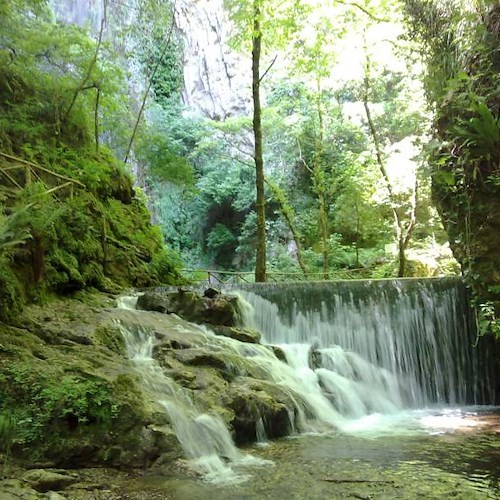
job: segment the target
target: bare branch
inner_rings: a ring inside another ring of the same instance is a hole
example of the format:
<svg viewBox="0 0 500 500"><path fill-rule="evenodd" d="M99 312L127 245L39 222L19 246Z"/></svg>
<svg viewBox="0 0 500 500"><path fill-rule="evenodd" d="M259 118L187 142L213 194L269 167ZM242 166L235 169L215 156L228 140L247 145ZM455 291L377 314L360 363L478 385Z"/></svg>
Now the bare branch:
<svg viewBox="0 0 500 500"><path fill-rule="evenodd" d="M358 3L356 2L350 2L342 0L335 0L339 3L343 5L355 7L360 10L369 17L373 20L379 22L390 22L390 19L386 18L382 18L377 16Z"/></svg>
<svg viewBox="0 0 500 500"><path fill-rule="evenodd" d="M297 139L297 144L299 152L299 160L307 170L311 173L313 173L313 170L312 170L304 159L302 155L302 151L299 139Z"/></svg>
<svg viewBox="0 0 500 500"><path fill-rule="evenodd" d="M97 42L96 47L93 58L91 61L86 74L75 91L73 95L72 100L63 118L63 123L66 122L71 112L80 92L86 89L86 85L88 81L97 62L100 48L101 47L104 30L107 20L107 6L108 0L103 0L103 16L101 22L100 29Z"/></svg>
<svg viewBox="0 0 500 500"><path fill-rule="evenodd" d="M278 57L278 55L277 53L268 67L260 78L259 80L259 84L260 84L275 63Z"/></svg>
<svg viewBox="0 0 500 500"><path fill-rule="evenodd" d="M154 77L159 69L168 48L169 48L172 35L175 23L174 13L175 9L175 1L172 7L172 20L165 42L164 46L161 52L157 62L149 78L143 97L139 111L134 127L127 149L124 159L124 163L127 163L138 128L146 103L150 90L152 86Z"/></svg>

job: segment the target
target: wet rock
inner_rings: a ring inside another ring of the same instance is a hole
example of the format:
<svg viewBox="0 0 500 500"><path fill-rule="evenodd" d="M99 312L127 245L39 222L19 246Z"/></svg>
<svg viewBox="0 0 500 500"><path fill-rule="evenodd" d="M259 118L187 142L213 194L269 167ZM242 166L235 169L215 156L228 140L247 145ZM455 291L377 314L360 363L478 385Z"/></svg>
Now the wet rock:
<svg viewBox="0 0 500 500"><path fill-rule="evenodd" d="M309 368L311 368L311 370L315 370L322 367L322 353L313 346L309 351L308 356L308 360Z"/></svg>
<svg viewBox="0 0 500 500"><path fill-rule="evenodd" d="M284 351L279 347L274 345L269 345L266 347L268 347L272 350L275 355L279 360L284 362L287 363L286 355Z"/></svg>
<svg viewBox="0 0 500 500"><path fill-rule="evenodd" d="M196 379L196 374L195 374L187 370L166 369L165 372L166 375L171 378L184 387L192 388Z"/></svg>
<svg viewBox="0 0 500 500"><path fill-rule="evenodd" d="M26 500L36 500L41 499L46 497L17 479L8 479L6 480L0 481L0 498L3 500L17 500L21 499Z"/></svg>
<svg viewBox="0 0 500 500"><path fill-rule="evenodd" d="M170 303L168 294L153 292L147 292L142 295L138 297L136 308L139 309L163 313L170 313L169 308Z"/></svg>
<svg viewBox="0 0 500 500"><path fill-rule="evenodd" d="M46 498L49 500L67 500L68 497L60 494L56 492L52 491L51 491L46 494Z"/></svg>
<svg viewBox="0 0 500 500"><path fill-rule="evenodd" d="M291 426L286 394L279 394L280 390L276 385L272 390L275 394L271 394L269 390L271 384L248 378L242 378L239 385L231 385L224 397L224 404L234 412L234 417L231 423L234 433L235 443L240 444L255 442L257 438L257 427L259 420L263 422L266 433L269 438L283 437L289 434Z"/></svg>
<svg viewBox="0 0 500 500"><path fill-rule="evenodd" d="M188 321L200 324L204 323L214 325L235 326L237 321L237 297L230 295L209 293L212 297L206 296L202 296L196 292L184 290L180 292L147 292L138 298L137 305L138 309L153 311L169 314L175 314Z"/></svg>
<svg viewBox="0 0 500 500"><path fill-rule="evenodd" d="M35 469L27 472L23 475L22 479L34 489L40 492L46 492L52 490L63 490L78 480L74 476L46 470L44 469Z"/></svg>
<svg viewBox="0 0 500 500"><path fill-rule="evenodd" d="M207 349L201 348L196 348L194 349L187 349L173 352L175 358L182 363L189 366L208 367L216 369L224 380L230 381L244 373L241 367L238 367L238 361L230 354L222 352L212 352Z"/></svg>
<svg viewBox="0 0 500 500"><path fill-rule="evenodd" d="M209 298L213 298L220 294L221 293L220 290L215 289L210 287L211 288L206 289L204 293L204 296Z"/></svg>
<svg viewBox="0 0 500 500"><path fill-rule="evenodd" d="M223 336L227 337L232 338L241 342L254 343L259 343L261 338L261 334L259 332L241 328L216 325L210 327L213 332L217 335Z"/></svg>

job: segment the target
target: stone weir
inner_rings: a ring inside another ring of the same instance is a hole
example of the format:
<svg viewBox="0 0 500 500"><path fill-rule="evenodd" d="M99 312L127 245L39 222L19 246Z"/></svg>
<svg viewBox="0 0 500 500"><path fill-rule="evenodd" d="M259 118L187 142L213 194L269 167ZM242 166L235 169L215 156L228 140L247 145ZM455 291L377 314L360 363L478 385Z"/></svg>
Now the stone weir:
<svg viewBox="0 0 500 500"><path fill-rule="evenodd" d="M271 344L308 345L321 366L352 380L359 380L368 375L349 357L358 356L365 362L395 376L399 384L394 388L404 407L421 407L431 405L495 404L496 395L496 379L497 355L494 343L491 339L478 338L473 312L469 306L468 291L460 278L435 278L431 279L403 279L326 282L268 283L236 286L242 297L251 305L244 316L246 324L262 333L264 342Z"/></svg>

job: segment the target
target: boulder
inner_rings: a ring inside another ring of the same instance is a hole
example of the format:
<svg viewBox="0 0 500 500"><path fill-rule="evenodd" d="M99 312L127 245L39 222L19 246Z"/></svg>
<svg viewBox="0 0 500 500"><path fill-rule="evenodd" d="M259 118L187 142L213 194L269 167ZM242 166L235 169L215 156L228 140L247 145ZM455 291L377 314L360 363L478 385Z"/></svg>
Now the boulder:
<svg viewBox="0 0 500 500"><path fill-rule="evenodd" d="M232 327L219 325L210 326L211 330L217 335L232 338L241 342L254 343L259 343L261 338L261 334L259 332L251 330L236 327Z"/></svg>
<svg viewBox="0 0 500 500"><path fill-rule="evenodd" d="M43 469L35 469L29 471L23 475L23 480L27 483L34 489L40 492L46 492L51 490L56 491L64 489L78 480L75 476L47 470Z"/></svg>
<svg viewBox="0 0 500 500"><path fill-rule="evenodd" d="M199 367L214 368L224 380L230 381L244 373L243 367L238 365L238 360L233 358L235 357L230 354L225 352L213 352L206 348L193 348L173 352L175 359L185 365Z"/></svg>
<svg viewBox="0 0 500 500"><path fill-rule="evenodd" d="M146 292L138 298L137 305L138 309L153 311L169 314L175 314L188 321L200 324L235 326L237 322L237 296L210 292L208 296L202 296L195 292L181 289L175 292Z"/></svg>
<svg viewBox="0 0 500 500"><path fill-rule="evenodd" d="M267 347L271 349L276 357L281 361L284 361L282 362L287 363L287 360L286 355L282 348L278 347L280 346L272 345L267 345Z"/></svg>
<svg viewBox="0 0 500 500"><path fill-rule="evenodd" d="M232 384L223 396L223 404L234 412L234 417L230 423L233 429L235 442L240 445L257 441L257 427L262 421L267 437L272 438L283 437L290 433L291 427L289 407L293 409L293 405L286 394L277 386L263 381L252 379L248 377L241 377L236 384Z"/></svg>

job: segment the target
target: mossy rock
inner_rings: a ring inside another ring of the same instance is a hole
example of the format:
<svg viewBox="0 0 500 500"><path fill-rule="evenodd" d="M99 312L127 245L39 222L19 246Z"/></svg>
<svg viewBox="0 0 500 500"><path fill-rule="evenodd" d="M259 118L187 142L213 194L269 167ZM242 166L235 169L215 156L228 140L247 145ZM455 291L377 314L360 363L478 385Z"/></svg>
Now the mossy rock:
<svg viewBox="0 0 500 500"><path fill-rule="evenodd" d="M284 401L286 397L282 395L281 399L268 392L268 384L252 379L241 379L239 384L231 386L223 397L224 406L226 406L234 412L234 417L231 423L234 433L234 437L237 444L245 444L257 441L257 428L259 423L263 423L266 433L269 438L283 437L289 434L291 430L291 426L289 410Z"/></svg>
<svg viewBox="0 0 500 500"><path fill-rule="evenodd" d="M210 329L217 335L232 338L241 342L254 343L259 343L261 338L261 334L259 332L242 328L235 327L231 327L220 325L209 325Z"/></svg>
<svg viewBox="0 0 500 500"><path fill-rule="evenodd" d="M118 325L114 324L100 324L96 329L93 336L97 343L105 347L116 354L124 356L126 355L126 347L124 338Z"/></svg>
<svg viewBox="0 0 500 500"><path fill-rule="evenodd" d="M217 325L233 327L237 324L237 297L232 295L219 294L213 297L202 296L196 292L181 290L177 292L147 292L140 296L137 303L138 309L160 312L168 314L175 314L188 321L200 324Z"/></svg>

